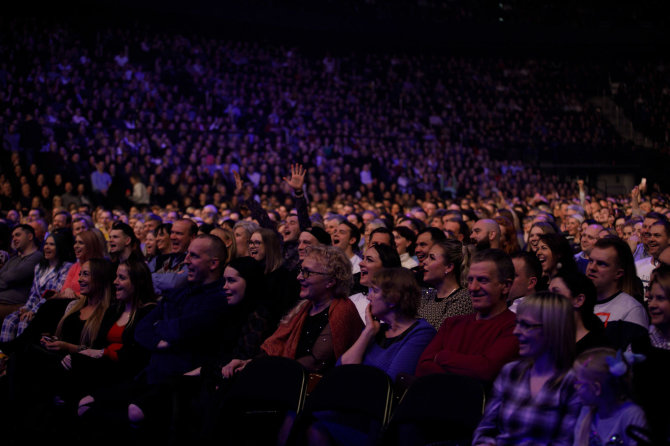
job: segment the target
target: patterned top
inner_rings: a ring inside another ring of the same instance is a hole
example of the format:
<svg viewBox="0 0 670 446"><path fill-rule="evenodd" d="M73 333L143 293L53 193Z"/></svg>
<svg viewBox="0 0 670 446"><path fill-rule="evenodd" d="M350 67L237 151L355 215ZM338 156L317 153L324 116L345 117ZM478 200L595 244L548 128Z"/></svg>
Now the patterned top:
<svg viewBox="0 0 670 446"><path fill-rule="evenodd" d="M532 362L522 359L505 365L494 384L491 398L485 410L483 418L475 432L472 444L521 445L573 445L573 429L581 408L581 404L574 388L574 377L570 374L547 381L535 396L530 395L530 369Z"/></svg>
<svg viewBox="0 0 670 446"><path fill-rule="evenodd" d="M24 306L27 311L36 312L42 304L47 300L43 298L44 292L51 290L59 292L73 263L67 262L63 262L58 269L51 269L40 266L39 264L35 266L35 272L33 282L28 300Z"/></svg>
<svg viewBox="0 0 670 446"><path fill-rule="evenodd" d="M437 330L438 330L445 319L449 317L470 314L474 312L468 290L460 287L445 298L438 299L437 294L437 290L433 288L424 288L422 291L422 297L420 307L418 311L418 317L423 318Z"/></svg>
<svg viewBox="0 0 670 446"><path fill-rule="evenodd" d="M664 334L657 329L655 325L650 325L649 329L649 333L651 344L653 347L662 349L666 350L670 350L670 339L666 338Z"/></svg>

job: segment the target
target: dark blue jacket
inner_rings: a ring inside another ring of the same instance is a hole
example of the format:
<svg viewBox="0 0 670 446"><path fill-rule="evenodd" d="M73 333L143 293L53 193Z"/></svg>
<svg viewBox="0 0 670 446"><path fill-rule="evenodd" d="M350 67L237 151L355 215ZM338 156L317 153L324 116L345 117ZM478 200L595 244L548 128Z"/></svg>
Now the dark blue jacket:
<svg viewBox="0 0 670 446"><path fill-rule="evenodd" d="M216 355L218 348L219 335L223 327L221 323L227 308L227 303L223 290L223 281L218 281L205 285L188 285L166 293L155 309L140 321L135 332L135 340L152 353L149 363L145 370L148 383L155 384L198 367L206 360ZM162 339L170 344L167 349L158 349L157 345Z"/></svg>

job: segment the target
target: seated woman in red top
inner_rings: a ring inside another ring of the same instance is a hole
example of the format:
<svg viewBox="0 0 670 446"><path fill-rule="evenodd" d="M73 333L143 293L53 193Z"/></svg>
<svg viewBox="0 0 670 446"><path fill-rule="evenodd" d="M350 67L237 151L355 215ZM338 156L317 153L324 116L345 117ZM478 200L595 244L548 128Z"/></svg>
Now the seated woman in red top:
<svg viewBox="0 0 670 446"><path fill-rule="evenodd" d="M114 283L116 294L116 302L105 312L99 333L91 348L67 356L62 364L72 370L70 388L71 395L78 398L99 387L108 387L127 378L131 378L141 371L147 363L149 355L145 349L138 345L134 338L134 330L137 324L155 305L155 297L150 271L145 262L129 258L118 266Z"/></svg>

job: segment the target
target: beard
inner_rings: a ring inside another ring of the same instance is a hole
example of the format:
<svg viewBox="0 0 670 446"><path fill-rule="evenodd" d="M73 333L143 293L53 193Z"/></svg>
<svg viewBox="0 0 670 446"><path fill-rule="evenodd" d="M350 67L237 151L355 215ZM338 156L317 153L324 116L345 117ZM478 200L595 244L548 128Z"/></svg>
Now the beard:
<svg viewBox="0 0 670 446"><path fill-rule="evenodd" d="M475 249L477 252L492 248L491 247L490 241L488 238L484 238L484 239L480 241L475 243Z"/></svg>

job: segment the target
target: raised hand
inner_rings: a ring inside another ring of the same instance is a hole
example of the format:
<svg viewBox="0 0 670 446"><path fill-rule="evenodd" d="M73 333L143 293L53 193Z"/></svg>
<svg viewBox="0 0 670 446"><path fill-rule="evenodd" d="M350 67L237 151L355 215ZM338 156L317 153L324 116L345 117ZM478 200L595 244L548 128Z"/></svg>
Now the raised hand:
<svg viewBox="0 0 670 446"><path fill-rule="evenodd" d="M291 165L291 177L283 177L283 180L292 188L297 191L302 189L304 182L304 178L306 173L306 169L300 164L295 164Z"/></svg>

